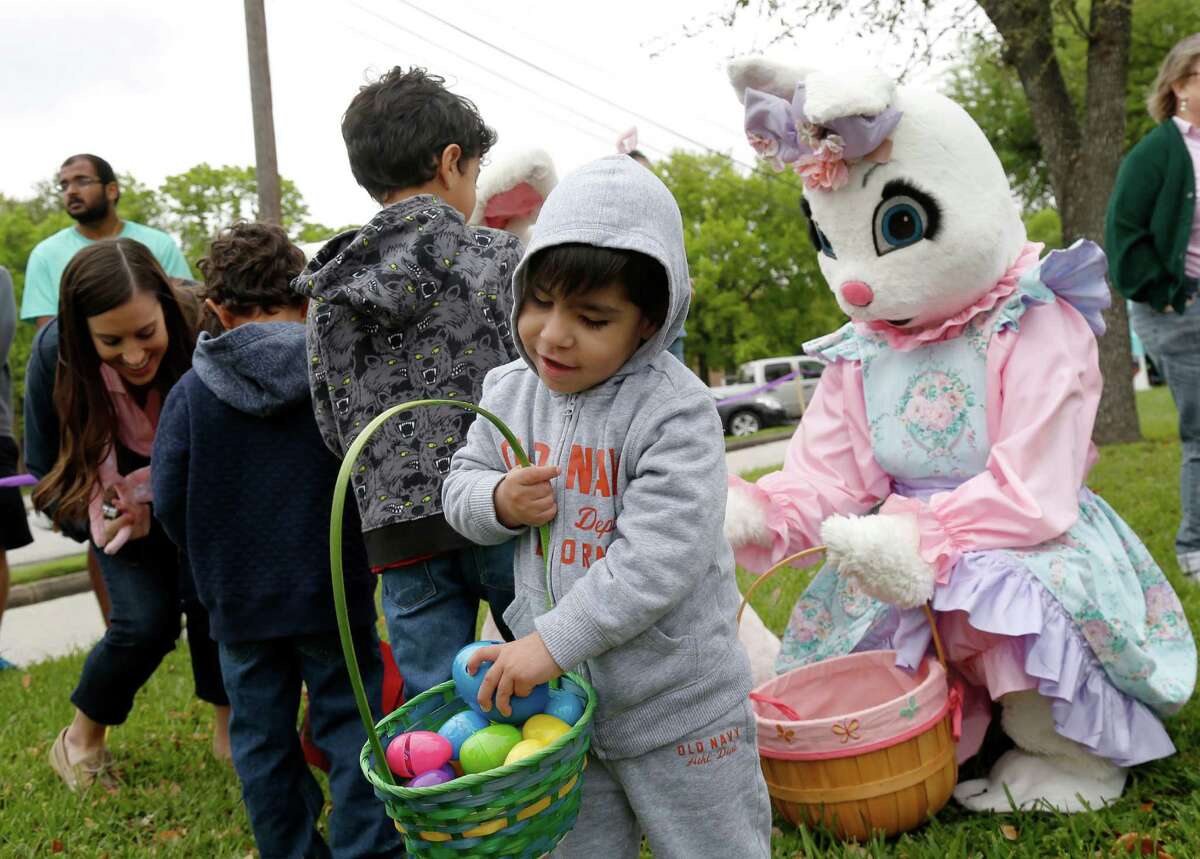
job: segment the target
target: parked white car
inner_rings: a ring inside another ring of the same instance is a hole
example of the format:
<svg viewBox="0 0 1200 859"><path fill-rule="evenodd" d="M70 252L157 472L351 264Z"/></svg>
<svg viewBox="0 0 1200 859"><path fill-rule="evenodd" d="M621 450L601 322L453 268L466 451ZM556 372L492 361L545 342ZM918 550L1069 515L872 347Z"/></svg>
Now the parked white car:
<svg viewBox="0 0 1200 859"><path fill-rule="evenodd" d="M801 355L753 360L740 365L732 383L710 389L718 402L718 409L727 434L738 436L751 434L767 426L800 418L815 389L824 366L818 359ZM752 395L755 390L764 387L794 373L793 377Z"/></svg>

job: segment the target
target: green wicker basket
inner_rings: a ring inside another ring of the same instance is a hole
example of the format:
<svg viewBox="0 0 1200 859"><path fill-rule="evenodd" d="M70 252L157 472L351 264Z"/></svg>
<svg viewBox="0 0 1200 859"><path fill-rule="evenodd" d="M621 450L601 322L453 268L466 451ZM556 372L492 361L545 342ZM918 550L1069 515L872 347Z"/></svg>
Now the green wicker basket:
<svg viewBox="0 0 1200 859"><path fill-rule="evenodd" d="M415 857L505 857L509 859L533 859L550 852L573 826L578 814L596 701L594 690L578 675L568 674L560 679L561 688L584 702L584 712L570 731L545 748L517 762L482 773L465 775L445 784L422 788L400 787L386 765L383 740L413 729L435 731L454 715L467 709L450 680L426 691L374 725L357 662L346 605L341 553L342 525L346 494L356 459L371 435L386 421L401 412L426 406L452 406L473 411L492 422L507 440L521 466L530 463L516 436L494 415L474 405L450 400L417 400L393 406L371 421L349 447L336 481L330 520L330 554L335 606L343 651L355 698L368 738L360 757L361 769L404 837L408 854ZM544 525L538 530L546 563L547 591L549 601L549 530Z"/></svg>

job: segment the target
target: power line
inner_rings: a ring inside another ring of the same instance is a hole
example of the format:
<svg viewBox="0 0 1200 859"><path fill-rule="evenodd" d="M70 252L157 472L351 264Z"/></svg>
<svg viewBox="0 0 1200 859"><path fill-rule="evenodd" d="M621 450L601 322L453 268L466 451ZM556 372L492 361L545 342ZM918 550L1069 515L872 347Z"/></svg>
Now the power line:
<svg viewBox="0 0 1200 859"><path fill-rule="evenodd" d="M487 73L491 77L496 78L527 92L539 99L547 101L603 129L606 134L612 134L612 130L588 115L567 104L539 93L534 92L525 85L494 70L446 46L427 38L426 36L361 6L351 1L350 4L397 29L412 36L425 44L436 48ZM609 142L610 146L615 144L615 136ZM401 50L398 46L388 45L394 49Z"/></svg>
<svg viewBox="0 0 1200 859"><path fill-rule="evenodd" d="M560 123L577 132L612 147L616 139L614 131L593 118L568 105L535 92L526 86L503 75L453 50L426 38L422 35L400 25L387 21L394 27L415 37L424 44L443 51L488 73L490 77L500 79L533 97L530 102L530 108L556 123ZM541 102L548 102L590 122L604 131L602 135L566 121L560 116L549 113L541 107ZM403 53L413 50L386 41L375 35L347 26L347 29L359 36L370 40L390 49ZM510 97L511 93L502 92L486 84L475 82L475 86L485 89L502 98ZM655 151L663 157L669 157L669 153L655 146L649 145L645 148ZM362 10L372 14L370 10Z"/></svg>
<svg viewBox="0 0 1200 859"><path fill-rule="evenodd" d="M753 171L754 167L729 154L721 152L690 136L676 130L649 116L630 109L604 96L590 90L481 37L406 0L397 0L401 4L437 21L443 25L472 39L511 59L536 71L558 82L573 88L594 99L661 129L709 153L723 156L742 167ZM348 0L352 5L394 26L399 26L389 18L364 7L353 0Z"/></svg>

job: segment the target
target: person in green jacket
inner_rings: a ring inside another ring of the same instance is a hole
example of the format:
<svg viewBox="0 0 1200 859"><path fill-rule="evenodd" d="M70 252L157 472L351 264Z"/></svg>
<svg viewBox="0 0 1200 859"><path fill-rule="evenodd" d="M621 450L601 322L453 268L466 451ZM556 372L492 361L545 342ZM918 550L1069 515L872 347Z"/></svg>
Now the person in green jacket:
<svg viewBox="0 0 1200 859"><path fill-rule="evenodd" d="M1176 552L1182 572L1200 583L1200 304L1197 300L1200 272L1200 32L1178 42L1165 57L1147 100L1149 112L1160 124L1132 148L1121 165L1106 215L1106 247L1114 286L1131 302L1131 324L1148 354L1167 381L1179 411L1179 431L1182 444L1181 494L1182 520L1176 537Z"/></svg>

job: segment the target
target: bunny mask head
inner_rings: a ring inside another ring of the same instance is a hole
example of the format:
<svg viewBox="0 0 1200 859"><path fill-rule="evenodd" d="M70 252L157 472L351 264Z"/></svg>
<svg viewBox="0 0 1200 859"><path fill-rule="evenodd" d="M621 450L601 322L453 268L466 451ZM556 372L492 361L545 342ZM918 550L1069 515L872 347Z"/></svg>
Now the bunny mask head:
<svg viewBox="0 0 1200 859"><path fill-rule="evenodd" d="M802 205L822 271L842 310L855 322L884 322L904 328L920 328L943 321L982 298L1021 254L1026 233L1001 163L980 129L961 107L934 91L897 86L878 71L867 69L826 69L807 72L758 57L732 62L728 76L746 107L747 136L759 155L791 167L804 177L807 191Z"/></svg>

